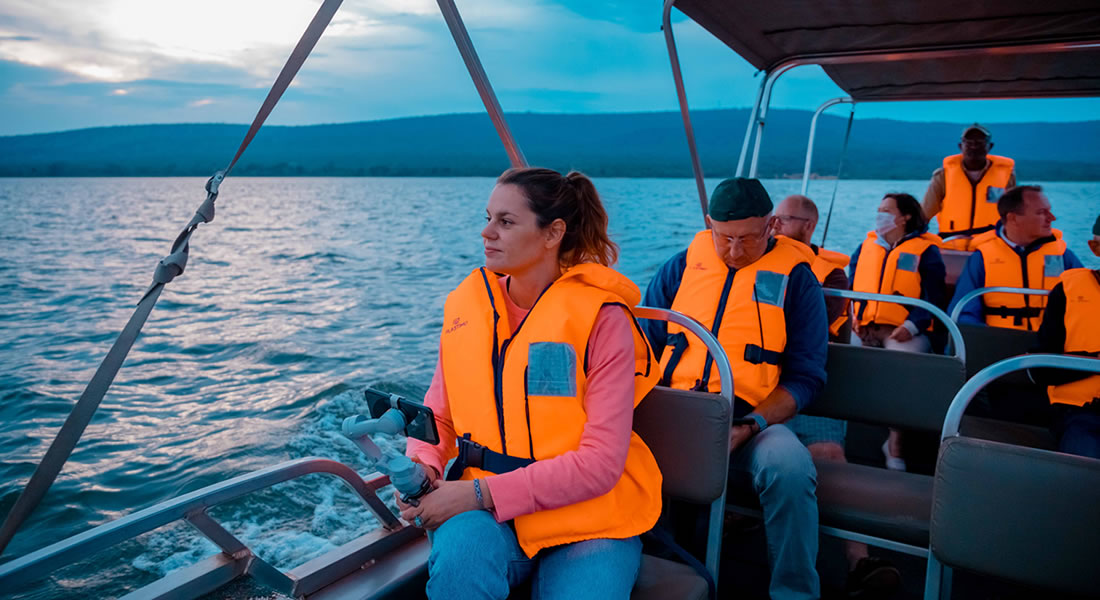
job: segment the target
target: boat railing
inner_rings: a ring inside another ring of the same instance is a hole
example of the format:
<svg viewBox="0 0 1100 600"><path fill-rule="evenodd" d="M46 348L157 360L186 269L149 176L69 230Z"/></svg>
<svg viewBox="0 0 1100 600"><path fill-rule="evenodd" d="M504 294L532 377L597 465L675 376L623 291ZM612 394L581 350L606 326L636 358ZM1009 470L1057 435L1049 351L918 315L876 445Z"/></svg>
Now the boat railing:
<svg viewBox="0 0 1100 600"><path fill-rule="evenodd" d="M50 574L60 568L87 558L99 551L180 520L186 521L222 551L191 566L175 571L139 590L136 597L196 597L214 590L241 575L250 575L269 587L293 597L312 593L394 548L422 534L421 530L403 525L377 495L378 490L389 484L389 478L379 474L363 478L347 465L325 458L307 457L286 462L226 480L157 504L63 540L0 565L0 588L16 587ZM287 572L283 572L261 558L208 513L212 507L302 476L322 473L338 477L359 495L382 525L382 529L360 537Z"/></svg>
<svg viewBox="0 0 1100 600"><path fill-rule="evenodd" d="M729 415L733 414L735 385L733 380L731 365L725 351L716 338L702 323L688 316L673 310L655 307L637 306L633 312L637 318L665 321L682 326L702 341L712 356L719 374L721 385L721 394L729 403ZM725 485L721 485L722 492L711 504L709 508L707 546L705 561L706 566L716 585L718 580L721 553L722 529L724 523L726 500ZM728 453L722 452L727 464L720 470L725 473L728 466Z"/></svg>
<svg viewBox="0 0 1100 600"><path fill-rule="evenodd" d="M834 296L852 299L894 303L921 308L929 312L944 324L949 333L952 342L953 356L965 364L966 358L966 350L962 334L956 323L940 308L925 300L898 295L889 295L830 288L822 288L825 296Z"/></svg>
<svg viewBox="0 0 1100 600"><path fill-rule="evenodd" d="M1049 295L1049 291L1044 289L1021 288L1011 287L1001 287L985 287L976 289L962 296L951 312L950 316L951 320L957 322L965 306L980 296L991 293L1009 293L1025 295L1039 295L1044 296Z"/></svg>
<svg viewBox="0 0 1100 600"><path fill-rule="evenodd" d="M1100 475L1095 459L959 435L962 418L969 405L988 384L1011 373L1034 368L1053 368L1100 374L1100 359L1052 354L1031 354L1006 358L979 371L958 390L950 406L942 429L931 522L931 544L924 596L926 600L938 600L950 586L952 565L1041 588L1048 588L1072 594L1091 594L1098 580L1094 563L1096 544L1095 531L1085 525L1085 515L1094 514ZM982 548L997 547L997 553L976 551L974 540L979 540ZM1070 481L1074 483L1061 494L1050 488Z"/></svg>

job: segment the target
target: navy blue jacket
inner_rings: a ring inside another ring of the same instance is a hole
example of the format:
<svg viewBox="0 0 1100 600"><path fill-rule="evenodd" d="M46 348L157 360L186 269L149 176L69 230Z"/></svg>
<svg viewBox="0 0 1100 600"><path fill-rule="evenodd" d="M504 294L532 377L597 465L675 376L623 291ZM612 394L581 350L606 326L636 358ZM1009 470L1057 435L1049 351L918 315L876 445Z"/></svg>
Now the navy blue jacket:
<svg viewBox="0 0 1100 600"><path fill-rule="evenodd" d="M780 361L780 384L793 396L800 410L816 399L823 389L826 379L825 365L827 354L828 324L823 294L819 283L808 264L799 264L790 274L784 305L787 342ZM672 257L661 266L646 290L643 305L662 308L670 308L678 290L686 267L686 248ZM641 320L642 325L657 357L661 356L667 340L667 321Z"/></svg>

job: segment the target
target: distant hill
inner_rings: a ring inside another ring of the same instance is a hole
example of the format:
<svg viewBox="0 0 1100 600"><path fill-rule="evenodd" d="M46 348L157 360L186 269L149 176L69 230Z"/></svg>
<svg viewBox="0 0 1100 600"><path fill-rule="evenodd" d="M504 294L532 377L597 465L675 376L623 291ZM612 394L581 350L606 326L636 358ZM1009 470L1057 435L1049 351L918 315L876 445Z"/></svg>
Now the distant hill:
<svg viewBox="0 0 1100 600"><path fill-rule="evenodd" d="M433 176L498 175L509 163L487 115L455 114L329 125L264 127L236 167L234 175L281 176ZM224 165L236 149L247 128L240 124L178 124L107 127L43 134L0 137L0 176L206 176ZM508 120L530 163L561 169L578 169L595 176L656 177L690 177L691 167L679 112L608 114L509 114ZM963 123L920 123L881 119L860 120L857 114L843 171L844 178L923 179L940 164L943 156L955 152ZM1016 158L1021 180L1100 180L1100 120L1074 123L1026 123L993 125L995 152ZM734 172L748 113L747 109L695 111L692 115L704 170L711 177ZM771 110L759 170L762 177L800 176L811 112L804 110ZM819 124L813 171L822 177L836 174L847 117L824 116Z"/></svg>

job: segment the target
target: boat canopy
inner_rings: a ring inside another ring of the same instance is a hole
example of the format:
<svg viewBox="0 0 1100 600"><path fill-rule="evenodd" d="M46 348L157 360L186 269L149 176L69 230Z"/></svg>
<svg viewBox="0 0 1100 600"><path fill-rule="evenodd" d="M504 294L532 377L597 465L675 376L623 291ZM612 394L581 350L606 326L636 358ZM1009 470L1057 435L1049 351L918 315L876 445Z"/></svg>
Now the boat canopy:
<svg viewBox="0 0 1100 600"><path fill-rule="evenodd" d="M974 98L1016 98L1100 95L1100 8L1094 0L1055 0L1039 3L1029 0L966 3L949 0L927 0L919 2L883 2L876 0L850 0L838 3L779 0L764 3L721 0L675 0L675 6L756 67L770 73L793 64L818 64L854 101L917 100Z"/></svg>

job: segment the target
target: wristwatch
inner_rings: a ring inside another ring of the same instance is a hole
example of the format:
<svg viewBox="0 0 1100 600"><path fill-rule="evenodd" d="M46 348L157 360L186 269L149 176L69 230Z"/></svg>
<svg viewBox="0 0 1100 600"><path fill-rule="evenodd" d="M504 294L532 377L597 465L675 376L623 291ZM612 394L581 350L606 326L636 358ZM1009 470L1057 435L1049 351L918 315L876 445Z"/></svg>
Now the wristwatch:
<svg viewBox="0 0 1100 600"><path fill-rule="evenodd" d="M768 426L766 419L761 415L757 413L751 413L746 416L752 419L756 422L758 429L757 434L764 431Z"/></svg>

